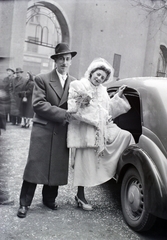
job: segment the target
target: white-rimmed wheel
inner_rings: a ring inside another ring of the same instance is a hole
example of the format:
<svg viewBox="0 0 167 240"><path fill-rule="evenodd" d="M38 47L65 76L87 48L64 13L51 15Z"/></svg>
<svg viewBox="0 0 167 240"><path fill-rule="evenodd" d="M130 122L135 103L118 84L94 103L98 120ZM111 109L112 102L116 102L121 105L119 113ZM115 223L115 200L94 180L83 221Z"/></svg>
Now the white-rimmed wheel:
<svg viewBox="0 0 167 240"><path fill-rule="evenodd" d="M148 213L145 208L143 187L141 178L138 172L135 168L132 168L128 169L124 176L121 187L121 202L123 215L126 222L134 231L138 231L139 232L149 230L153 225L156 219L156 217Z"/></svg>

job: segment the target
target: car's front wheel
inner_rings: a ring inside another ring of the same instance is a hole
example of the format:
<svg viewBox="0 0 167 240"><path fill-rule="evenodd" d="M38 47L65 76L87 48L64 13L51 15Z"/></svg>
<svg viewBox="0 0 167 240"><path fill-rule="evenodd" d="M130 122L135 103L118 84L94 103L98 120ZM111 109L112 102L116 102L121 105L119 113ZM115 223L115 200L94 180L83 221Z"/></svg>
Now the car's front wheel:
<svg viewBox="0 0 167 240"><path fill-rule="evenodd" d="M139 232L149 230L153 225L155 221L156 217L148 213L145 208L144 195L143 186L141 178L138 172L135 168L131 168L129 169L128 169L124 176L121 187L121 202L123 215L126 222L134 231L138 231Z"/></svg>

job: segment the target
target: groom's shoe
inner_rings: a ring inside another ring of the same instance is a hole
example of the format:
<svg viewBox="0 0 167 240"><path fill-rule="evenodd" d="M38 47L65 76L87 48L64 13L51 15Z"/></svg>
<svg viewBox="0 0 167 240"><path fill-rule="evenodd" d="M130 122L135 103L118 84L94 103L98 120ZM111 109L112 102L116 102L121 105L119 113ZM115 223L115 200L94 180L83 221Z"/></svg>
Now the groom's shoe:
<svg viewBox="0 0 167 240"><path fill-rule="evenodd" d="M43 200L43 204L47 207L53 210L57 210L57 205L54 201L54 203L49 203Z"/></svg>
<svg viewBox="0 0 167 240"><path fill-rule="evenodd" d="M27 206L20 206L18 210L17 215L19 218L25 218L27 214L28 208Z"/></svg>

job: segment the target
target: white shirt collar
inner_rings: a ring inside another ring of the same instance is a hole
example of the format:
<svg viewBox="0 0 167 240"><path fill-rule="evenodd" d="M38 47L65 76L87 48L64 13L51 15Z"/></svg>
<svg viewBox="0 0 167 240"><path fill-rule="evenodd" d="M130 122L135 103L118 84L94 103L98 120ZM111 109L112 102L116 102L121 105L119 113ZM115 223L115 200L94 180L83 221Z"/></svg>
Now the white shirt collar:
<svg viewBox="0 0 167 240"><path fill-rule="evenodd" d="M56 68L56 71L59 77L62 87L64 87L66 79L67 79L67 74L65 74L63 75L58 72Z"/></svg>

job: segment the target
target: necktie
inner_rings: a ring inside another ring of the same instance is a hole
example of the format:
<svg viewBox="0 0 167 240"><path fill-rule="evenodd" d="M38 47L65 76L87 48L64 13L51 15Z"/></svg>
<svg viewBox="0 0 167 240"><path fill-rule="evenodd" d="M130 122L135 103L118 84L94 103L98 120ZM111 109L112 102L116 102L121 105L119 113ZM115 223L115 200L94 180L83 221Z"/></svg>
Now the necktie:
<svg viewBox="0 0 167 240"><path fill-rule="evenodd" d="M63 79L62 83L62 87L64 87L66 79L66 75L62 75L62 81Z"/></svg>

